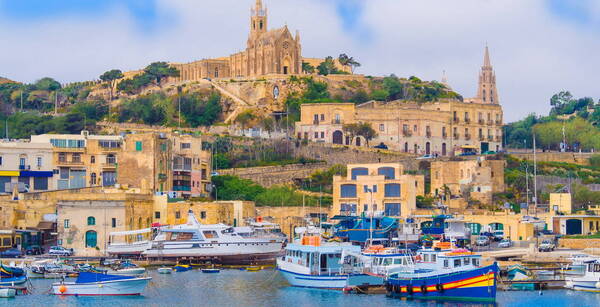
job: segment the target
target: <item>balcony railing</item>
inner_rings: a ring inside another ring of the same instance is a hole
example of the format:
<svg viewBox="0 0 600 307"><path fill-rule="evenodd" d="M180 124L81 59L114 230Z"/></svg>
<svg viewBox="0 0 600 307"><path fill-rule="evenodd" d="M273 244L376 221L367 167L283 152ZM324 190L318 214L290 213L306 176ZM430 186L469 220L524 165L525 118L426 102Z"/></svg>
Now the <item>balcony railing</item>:
<svg viewBox="0 0 600 307"><path fill-rule="evenodd" d="M493 120L489 120L488 119L487 124L491 126L494 125L494 121Z"/></svg>
<svg viewBox="0 0 600 307"><path fill-rule="evenodd" d="M470 140L471 139L471 135L469 134L465 134L465 138L466 140Z"/></svg>
<svg viewBox="0 0 600 307"><path fill-rule="evenodd" d="M313 120L313 124L316 125L320 124L319 123L319 120Z"/></svg>
<svg viewBox="0 0 600 307"><path fill-rule="evenodd" d="M31 168L31 166L29 165L19 165L19 170L30 170Z"/></svg>
<svg viewBox="0 0 600 307"><path fill-rule="evenodd" d="M343 121L341 120L334 120L336 119L332 120L332 124L339 125L339 124L343 124Z"/></svg>
<svg viewBox="0 0 600 307"><path fill-rule="evenodd" d="M484 141L485 139L485 137L483 135L479 135L478 137L479 141Z"/></svg>
<svg viewBox="0 0 600 307"><path fill-rule="evenodd" d="M429 130L427 133L426 131L426 136L427 138L431 138L432 136L432 134Z"/></svg>
<svg viewBox="0 0 600 307"><path fill-rule="evenodd" d="M455 133L454 135L454 139L457 140L459 139L460 135L459 133Z"/></svg>
<svg viewBox="0 0 600 307"><path fill-rule="evenodd" d="M65 160L61 160L59 159L57 164L62 165L83 165L84 163L80 160L73 160L69 161Z"/></svg>
<svg viewBox="0 0 600 307"><path fill-rule="evenodd" d="M460 122L459 118L455 118L457 117L453 118L453 122L455 123L459 123Z"/></svg>
<svg viewBox="0 0 600 307"><path fill-rule="evenodd" d="M497 120L495 121L496 125L501 125L502 123L502 121L501 120Z"/></svg>
<svg viewBox="0 0 600 307"><path fill-rule="evenodd" d="M102 163L102 167L105 168L116 168L116 161L114 161L111 163L110 163L107 161L106 163Z"/></svg>
<svg viewBox="0 0 600 307"><path fill-rule="evenodd" d="M447 133L443 133L442 136L443 139L446 139L447 137Z"/></svg>
<svg viewBox="0 0 600 307"><path fill-rule="evenodd" d="M501 142L502 140L501 136L497 136L495 137L496 141L497 142Z"/></svg>
<svg viewBox="0 0 600 307"><path fill-rule="evenodd" d="M465 123L470 123L470 119L468 118L466 118L464 119Z"/></svg>
<svg viewBox="0 0 600 307"><path fill-rule="evenodd" d="M494 137L492 135L488 135L488 141L493 141Z"/></svg>
<svg viewBox="0 0 600 307"><path fill-rule="evenodd" d="M403 130L403 136L408 137L412 136L412 131L408 130Z"/></svg>
<svg viewBox="0 0 600 307"><path fill-rule="evenodd" d="M479 119L478 122L480 125L484 125L485 123L486 122L482 119Z"/></svg>

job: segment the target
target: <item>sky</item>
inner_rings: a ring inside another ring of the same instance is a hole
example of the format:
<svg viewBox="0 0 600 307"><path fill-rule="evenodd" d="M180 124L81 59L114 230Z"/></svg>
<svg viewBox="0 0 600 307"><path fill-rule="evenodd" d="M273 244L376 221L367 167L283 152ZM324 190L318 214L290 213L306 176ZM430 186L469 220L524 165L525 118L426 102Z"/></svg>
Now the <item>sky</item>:
<svg viewBox="0 0 600 307"><path fill-rule="evenodd" d="M531 113L544 114L548 113L550 96L562 90L569 90L576 97L590 96L598 101L600 93L600 1L595 0L332 0L263 0L269 11L269 28L287 25L293 32L300 31L304 57L336 56L342 53L350 54L362 64L357 73L379 76L393 74L403 77L416 76L425 80L440 80L444 70L451 87L465 97L475 96L479 69L482 65L484 46L488 44L497 79L497 86L507 122L517 120ZM0 0L0 76L23 82L32 82L46 76L53 77L63 83L96 79L105 71L116 68L125 71L139 69L153 61L188 62L205 58L225 56L243 50L248 33L250 8L254 0Z"/></svg>

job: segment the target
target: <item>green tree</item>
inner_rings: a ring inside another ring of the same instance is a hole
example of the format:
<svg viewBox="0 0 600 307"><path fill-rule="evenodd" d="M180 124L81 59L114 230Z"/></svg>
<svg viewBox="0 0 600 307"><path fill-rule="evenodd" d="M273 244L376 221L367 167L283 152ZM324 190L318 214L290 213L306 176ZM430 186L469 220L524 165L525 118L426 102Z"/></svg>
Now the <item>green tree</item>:
<svg viewBox="0 0 600 307"><path fill-rule="evenodd" d="M387 95L386 99L391 100L403 99L403 93L404 87L403 85L397 77L393 74L391 75L383 78L383 88L386 92L387 90L388 97Z"/></svg>
<svg viewBox="0 0 600 307"><path fill-rule="evenodd" d="M333 57L329 56L327 57L326 57L324 61L320 63L317 67L317 70L320 75L325 75L334 74L338 72L337 67L336 69L335 63Z"/></svg>
<svg viewBox="0 0 600 307"><path fill-rule="evenodd" d="M560 106L568 104L573 98L572 94L568 91L562 91L558 93L553 95L550 100L550 105L553 107L560 107Z"/></svg>
<svg viewBox="0 0 600 307"><path fill-rule="evenodd" d="M102 74L99 78L103 81L108 83L110 95L110 101L114 100L113 99L113 90L115 86L116 81L124 77L122 71L117 69L113 69L106 72Z"/></svg>
<svg viewBox="0 0 600 307"><path fill-rule="evenodd" d="M46 77L37 81L34 85L35 89L43 91L55 91L61 89L61 84L52 78Z"/></svg>
<svg viewBox="0 0 600 307"><path fill-rule="evenodd" d="M256 116L252 110L245 110L237 115L235 122L239 123L241 125L242 129L246 129L251 123L255 121L257 117Z"/></svg>
<svg viewBox="0 0 600 307"><path fill-rule="evenodd" d="M309 63L307 62L303 62L302 64L302 68L303 72L307 73L308 74L313 74L315 71L315 67Z"/></svg>
<svg viewBox="0 0 600 307"><path fill-rule="evenodd" d="M254 201L259 194L264 192L265 188L257 184L250 180L244 179L235 176L227 175L222 176L212 176L212 183L217 187L213 191L213 197L217 195L219 200L243 200Z"/></svg>
<svg viewBox="0 0 600 307"><path fill-rule="evenodd" d="M153 78L160 87L162 80L168 77L177 77L181 74L178 69L169 65L168 63L164 62L154 62L147 66L144 70L144 72Z"/></svg>
<svg viewBox="0 0 600 307"><path fill-rule="evenodd" d="M369 141L376 137L377 135L376 131L372 128L371 124L366 122L359 122L358 125L357 135L362 137L365 138L367 147L369 146Z"/></svg>
<svg viewBox="0 0 600 307"><path fill-rule="evenodd" d="M355 68L361 66L361 64L354 59L355 58L349 56L346 54L340 54L338 58L338 62L343 66L347 67L351 67L350 68L353 74Z"/></svg>

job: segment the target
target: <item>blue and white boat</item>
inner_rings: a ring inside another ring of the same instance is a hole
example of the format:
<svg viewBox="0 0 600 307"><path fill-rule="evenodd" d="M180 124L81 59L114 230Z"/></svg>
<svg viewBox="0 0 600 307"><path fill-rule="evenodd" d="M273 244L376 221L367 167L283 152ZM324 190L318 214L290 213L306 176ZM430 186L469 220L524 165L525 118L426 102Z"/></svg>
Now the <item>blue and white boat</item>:
<svg viewBox="0 0 600 307"><path fill-rule="evenodd" d="M353 264L352 273L348 278L347 287L383 286L385 278L390 272L414 265L413 257L409 251L399 249L394 247L385 248L382 246L375 245L365 248L359 255L352 252L346 252L343 256L345 265L349 264ZM368 277L363 276L368 274Z"/></svg>
<svg viewBox="0 0 600 307"><path fill-rule="evenodd" d="M52 293L56 295L94 296L118 296L141 295L148 283L151 277L136 277L130 276L110 275L101 273L85 272L81 272L75 282L67 282L63 281L52 284Z"/></svg>
<svg viewBox="0 0 600 307"><path fill-rule="evenodd" d="M25 283L27 280L27 274L23 269L14 267L6 266L0 263L0 286L12 286Z"/></svg>
<svg viewBox="0 0 600 307"><path fill-rule="evenodd" d="M582 276L567 277L565 287L571 289L579 291L594 292L600 292L600 260L592 261L586 263L586 267L585 274Z"/></svg>
<svg viewBox="0 0 600 307"><path fill-rule="evenodd" d="M499 269L496 263L485 267L480 267L481 256L464 249L450 250L429 249L421 251L417 255L415 264L408 268L402 268L396 272L390 272L385 283L388 295L394 297L402 297L424 299L457 300L462 301L495 301L496 295L496 279Z"/></svg>
<svg viewBox="0 0 600 307"><path fill-rule="evenodd" d="M362 277L367 279L371 276L361 273L355 274L344 269L342 253L349 252L360 253L360 246L351 245L350 243L328 242L321 243L321 238L318 236L304 236L300 242L287 245L285 249L285 255L277 260L277 265L278 269L281 273L292 286L313 288L336 289L342 289L348 287L348 279L352 274L358 280Z"/></svg>

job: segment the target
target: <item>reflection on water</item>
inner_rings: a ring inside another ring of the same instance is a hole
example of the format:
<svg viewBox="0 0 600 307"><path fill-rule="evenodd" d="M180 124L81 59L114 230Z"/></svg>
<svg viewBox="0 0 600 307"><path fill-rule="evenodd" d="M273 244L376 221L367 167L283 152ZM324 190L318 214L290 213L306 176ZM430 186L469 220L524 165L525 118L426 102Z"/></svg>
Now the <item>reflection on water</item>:
<svg viewBox="0 0 600 307"><path fill-rule="evenodd" d="M204 274L196 270L166 275L149 272L153 279L144 296L140 297L60 297L47 294L52 280L33 280L34 294L10 299L0 299L0 306L58 306L62 307L81 306L136 307L194 306L282 306L286 307L305 306L415 306L446 306L450 307L461 306L513 306L522 307L542 306L546 307L563 306L591 307L600 305L600 294L561 290L547 291L540 293L536 291L527 292L523 291L498 292L497 304L486 304L413 300L404 300L388 298L384 295L367 295L345 294L339 291L317 290L288 287L283 278L274 270L266 270L258 272L250 272L235 270L224 270L217 274Z"/></svg>

